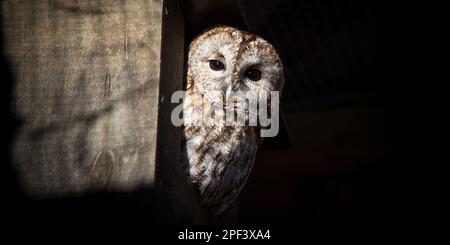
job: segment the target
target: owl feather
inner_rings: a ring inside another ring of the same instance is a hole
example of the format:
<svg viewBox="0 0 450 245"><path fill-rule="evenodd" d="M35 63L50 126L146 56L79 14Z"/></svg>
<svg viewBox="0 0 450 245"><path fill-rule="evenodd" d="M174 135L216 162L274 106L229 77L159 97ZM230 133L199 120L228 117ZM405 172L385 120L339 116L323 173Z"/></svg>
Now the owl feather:
<svg viewBox="0 0 450 245"><path fill-rule="evenodd" d="M217 104L225 108L231 106L235 108L246 106L226 103L226 92L253 92L257 94L262 92L281 91L284 83L283 68L279 55L273 46L260 37L234 28L221 26L207 30L192 41L189 48L188 62L187 83L186 87L187 93L184 103L183 113L185 120L192 119L195 114L193 105L200 105L205 110L215 110ZM231 125L186 125L184 129L182 149L184 157L183 166L189 179L200 192L201 201L215 216L223 213L239 194L247 180L253 168L258 148L261 144L262 140L259 133L261 127L257 126L238 125L235 120ZM222 91L221 96L206 96L210 91Z"/></svg>

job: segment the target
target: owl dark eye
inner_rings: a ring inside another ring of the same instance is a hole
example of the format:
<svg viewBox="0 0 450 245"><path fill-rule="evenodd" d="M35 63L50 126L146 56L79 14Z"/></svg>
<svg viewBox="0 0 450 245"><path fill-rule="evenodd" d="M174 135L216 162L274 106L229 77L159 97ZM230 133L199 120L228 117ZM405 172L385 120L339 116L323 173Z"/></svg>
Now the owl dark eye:
<svg viewBox="0 0 450 245"><path fill-rule="evenodd" d="M261 73L258 69L252 68L249 69L245 72L245 76L251 80L254 81L259 81L261 78Z"/></svg>
<svg viewBox="0 0 450 245"><path fill-rule="evenodd" d="M217 71L224 70L225 68L224 64L221 62L217 60L210 60L209 64L211 69L215 71Z"/></svg>

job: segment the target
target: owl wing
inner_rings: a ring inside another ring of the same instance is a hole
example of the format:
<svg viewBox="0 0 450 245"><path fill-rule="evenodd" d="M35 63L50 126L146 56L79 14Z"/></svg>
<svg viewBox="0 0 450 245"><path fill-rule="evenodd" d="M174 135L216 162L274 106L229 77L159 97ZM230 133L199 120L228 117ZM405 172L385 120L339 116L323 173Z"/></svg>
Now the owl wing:
<svg viewBox="0 0 450 245"><path fill-rule="evenodd" d="M205 181L204 185L200 189L203 203L214 214L220 214L235 200L245 184L253 167L257 150L259 145L259 137L253 134L246 134L245 136L238 140L233 144L229 145L231 148L228 155L222 157L221 162L209 165L215 167L210 170L212 171L206 175L210 177L209 181Z"/></svg>

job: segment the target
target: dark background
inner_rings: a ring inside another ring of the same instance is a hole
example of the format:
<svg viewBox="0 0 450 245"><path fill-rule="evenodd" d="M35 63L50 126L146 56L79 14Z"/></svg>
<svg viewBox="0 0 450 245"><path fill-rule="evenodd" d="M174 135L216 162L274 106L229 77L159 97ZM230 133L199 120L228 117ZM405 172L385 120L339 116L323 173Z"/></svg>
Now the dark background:
<svg viewBox="0 0 450 245"><path fill-rule="evenodd" d="M239 211L239 224L321 224L364 223L377 224L400 223L404 221L408 205L405 198L411 187L408 182L411 130L409 120L410 97L414 71L410 70L414 55L409 35L408 8L405 4L379 1L319 0L242 1L240 5L233 0L209 1L190 1L182 2L186 23L186 44L204 29L217 25L231 25L256 33L271 42L279 51L285 66L286 84L282 99L283 123L279 137L266 141L257 158L254 171L243 190L238 201ZM67 209L75 214L118 214L149 215L148 209L151 199L141 193L115 194L98 194L87 198L35 202L24 198L17 187L15 176L9 166L9 144L14 136L14 131L20 123L10 115L12 80L6 58L2 55L1 60L3 132L1 179L4 201L12 215L24 215L42 212L55 215L66 214Z"/></svg>
<svg viewBox="0 0 450 245"><path fill-rule="evenodd" d="M272 43L279 51L284 63L286 82L281 105L284 117L280 135L273 139L267 139L257 158L254 170L239 198L239 215L241 224L275 224L298 223L302 224L347 223L388 224L404 222L408 204L404 201L411 185L408 182L410 146L409 109L414 74L411 70L414 56L410 38L408 17L410 5L395 1L290 0L270 1L247 0L233 5L233 1L218 1L216 5L202 1L187 1L185 7L188 34L186 44L203 29L219 24L230 25L258 34Z"/></svg>

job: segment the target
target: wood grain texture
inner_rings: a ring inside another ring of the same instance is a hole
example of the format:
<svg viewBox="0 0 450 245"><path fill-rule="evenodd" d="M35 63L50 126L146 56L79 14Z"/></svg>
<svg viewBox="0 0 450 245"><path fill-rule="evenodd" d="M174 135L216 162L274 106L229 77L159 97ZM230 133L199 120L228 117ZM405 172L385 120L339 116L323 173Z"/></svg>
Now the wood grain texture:
<svg viewBox="0 0 450 245"><path fill-rule="evenodd" d="M178 1L164 1L163 12L163 26L161 60L163 69L161 71L161 80L159 94L160 98L158 118L158 137L156 162L155 185L155 214L156 222L160 224L207 224L212 222L209 218L207 212L200 204L198 195L193 187L188 181L182 170L180 151L181 147L181 128L176 128L170 122L172 109L178 104L172 104L170 100L173 92L179 90L183 89L184 64L185 42L184 18Z"/></svg>
<svg viewBox="0 0 450 245"><path fill-rule="evenodd" d="M97 1L81 0L51 0L45 1L10 0L1 2L4 45L4 52L10 64L14 81L12 95L12 109L15 117L22 122L14 138L12 146L13 166L19 175L24 192L38 198L73 193L104 190L125 191L144 186L151 186L154 181L156 142L156 123L158 102L162 14L162 2L146 0L120 1L101 0Z"/></svg>

